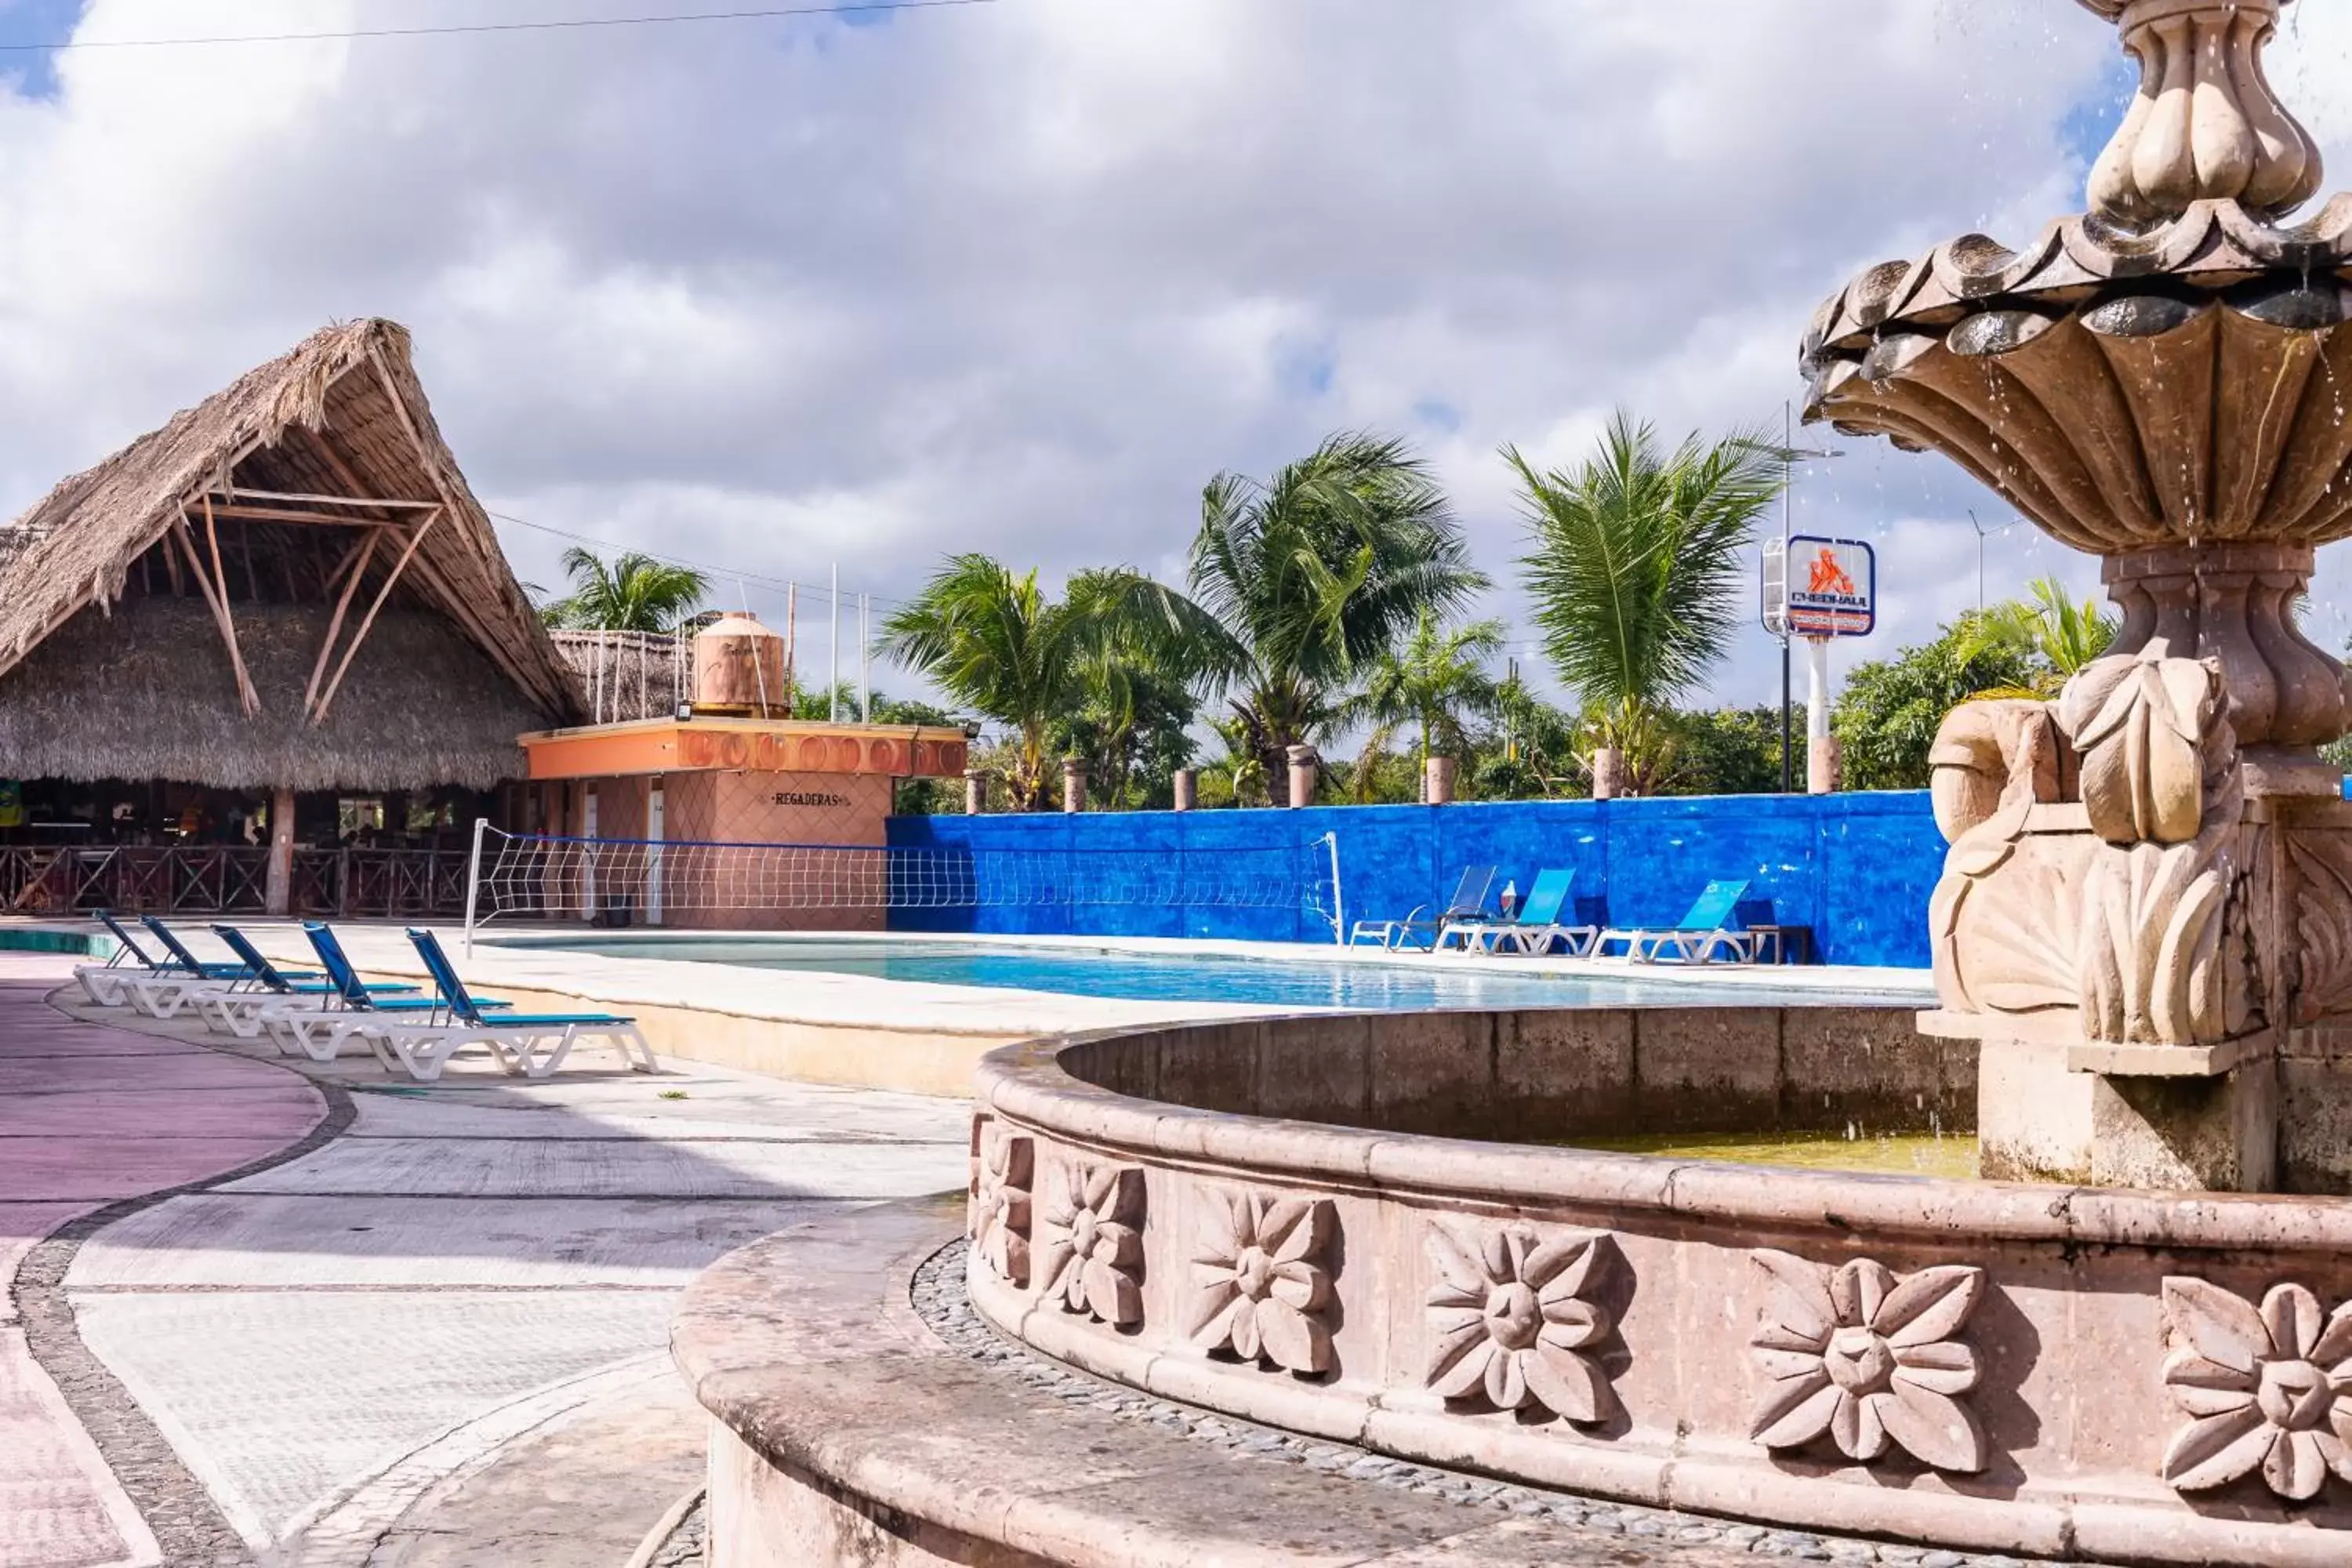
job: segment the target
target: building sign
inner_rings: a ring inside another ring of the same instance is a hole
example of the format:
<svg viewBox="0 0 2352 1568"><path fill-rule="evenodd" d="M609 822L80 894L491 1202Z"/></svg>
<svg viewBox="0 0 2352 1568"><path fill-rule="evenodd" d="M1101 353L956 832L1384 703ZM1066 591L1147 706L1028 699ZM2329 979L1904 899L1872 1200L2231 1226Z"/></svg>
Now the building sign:
<svg viewBox="0 0 2352 1568"><path fill-rule="evenodd" d="M817 791L779 791L772 795L772 804L779 806L791 806L833 808L848 807L852 803L847 796L836 793Z"/></svg>
<svg viewBox="0 0 2352 1568"><path fill-rule="evenodd" d="M1875 626L1875 563L1873 547L1858 541L1794 535L1785 542L1785 554L1775 562L1782 548L1780 541L1767 544L1765 619L1769 627L1779 619L1790 636L1811 637L1867 636Z"/></svg>

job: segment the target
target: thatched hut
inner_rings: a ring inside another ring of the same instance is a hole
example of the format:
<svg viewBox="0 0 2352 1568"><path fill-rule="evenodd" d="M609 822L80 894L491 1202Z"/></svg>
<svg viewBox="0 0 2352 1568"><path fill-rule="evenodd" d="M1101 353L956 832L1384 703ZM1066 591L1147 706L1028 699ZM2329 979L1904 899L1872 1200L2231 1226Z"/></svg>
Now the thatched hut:
<svg viewBox="0 0 2352 1568"><path fill-rule="evenodd" d="M0 895L26 909L100 900L223 908L350 902L348 885L331 894L319 856L336 855L345 881L353 842L389 849L500 807L499 789L524 773L517 735L577 720L579 688L506 563L491 525L443 441L413 368L406 330L373 320L329 328L54 490L0 534L0 776L20 787L0 791Z"/></svg>

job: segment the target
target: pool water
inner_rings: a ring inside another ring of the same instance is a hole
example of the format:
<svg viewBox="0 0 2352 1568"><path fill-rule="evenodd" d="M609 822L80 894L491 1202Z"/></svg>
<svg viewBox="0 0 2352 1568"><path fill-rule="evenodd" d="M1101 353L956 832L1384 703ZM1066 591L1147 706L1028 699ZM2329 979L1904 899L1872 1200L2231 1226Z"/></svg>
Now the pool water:
<svg viewBox="0 0 2352 1568"><path fill-rule="evenodd" d="M963 986L1006 988L1104 998L1397 1011L1465 1007L1859 1004L1922 1005L1926 988L1877 994L1662 978L1479 973L1479 960L1465 955L1459 970L1361 961L1215 956L1108 949L1040 948L1007 943L645 935L517 943L613 957L706 963Z"/></svg>
<svg viewBox="0 0 2352 1568"><path fill-rule="evenodd" d="M1850 1135L1827 1131L1772 1131L1753 1133L1665 1133L1563 1140L1560 1146L1680 1158L1716 1160L1829 1171L1971 1179L1978 1175L1978 1142L1973 1134Z"/></svg>

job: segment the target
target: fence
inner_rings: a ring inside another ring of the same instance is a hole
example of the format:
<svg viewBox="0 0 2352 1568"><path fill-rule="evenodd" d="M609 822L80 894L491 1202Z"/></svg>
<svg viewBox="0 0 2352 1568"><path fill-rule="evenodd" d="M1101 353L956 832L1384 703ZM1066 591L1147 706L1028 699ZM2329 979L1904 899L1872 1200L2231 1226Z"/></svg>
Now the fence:
<svg viewBox="0 0 2352 1568"><path fill-rule="evenodd" d="M1708 879L1737 877L1749 882L1750 919L1808 928L1816 956L1829 963L1926 967L1927 902L1946 852L1925 791L1780 796L1735 796L1396 806L891 818L888 839L895 847L998 852L1156 855L1189 866L1286 848L1306 866L1305 847L1334 835L1349 919L1402 916L1417 905L1442 905L1465 866L1492 865L1524 893L1539 868L1572 869L1579 918L1629 925L1673 924ZM1331 930L1293 900L1282 907L1240 908L1180 900L1172 901L1081 902L891 911L894 930L1088 935L1150 935L1328 942Z"/></svg>
<svg viewBox="0 0 2352 1568"><path fill-rule="evenodd" d="M102 908L162 914L259 914L266 908L268 849L247 846L0 847L0 900L12 914L62 917ZM293 858L291 894L295 912L348 918L451 918L463 912L467 857L465 848L297 848Z"/></svg>

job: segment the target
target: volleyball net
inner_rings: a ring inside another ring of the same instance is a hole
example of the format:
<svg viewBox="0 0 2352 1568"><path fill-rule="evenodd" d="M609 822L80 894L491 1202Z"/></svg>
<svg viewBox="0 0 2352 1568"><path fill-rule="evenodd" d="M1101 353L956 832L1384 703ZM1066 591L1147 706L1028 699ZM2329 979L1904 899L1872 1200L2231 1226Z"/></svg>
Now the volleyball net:
<svg viewBox="0 0 2352 1568"><path fill-rule="evenodd" d="M882 847L619 839L508 833L478 820L468 868L465 933L495 921L581 921L619 925L759 926L769 916L882 910L1069 910L1072 934L1086 934L1100 912L1118 908L1201 910L1213 924L1216 911L1297 911L1310 931L1344 931L1336 835L1297 843L1155 848L926 846Z"/></svg>

